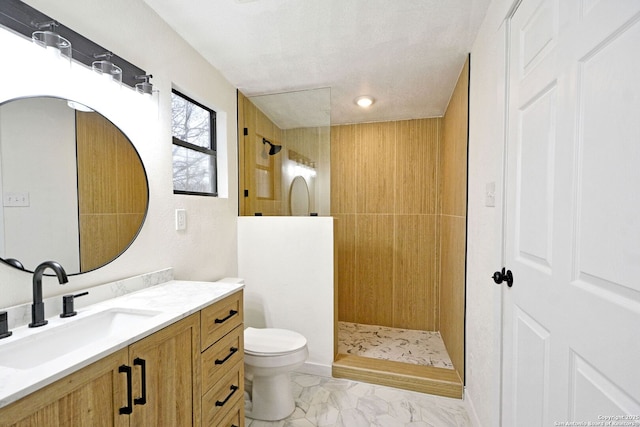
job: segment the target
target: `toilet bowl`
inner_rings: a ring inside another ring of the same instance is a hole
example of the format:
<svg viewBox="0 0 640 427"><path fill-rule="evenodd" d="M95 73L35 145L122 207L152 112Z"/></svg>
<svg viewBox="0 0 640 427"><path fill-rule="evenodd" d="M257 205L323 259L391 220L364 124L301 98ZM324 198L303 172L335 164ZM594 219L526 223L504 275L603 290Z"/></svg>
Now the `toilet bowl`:
<svg viewBox="0 0 640 427"><path fill-rule="evenodd" d="M308 356L307 342L305 337L298 333L290 330L270 328L256 328L248 327L244 332L244 354L245 374L251 385L247 390L250 395L250 404L245 405L245 415L250 418L259 420L274 421L283 419L290 415L295 409L295 403L288 373L303 365Z"/></svg>

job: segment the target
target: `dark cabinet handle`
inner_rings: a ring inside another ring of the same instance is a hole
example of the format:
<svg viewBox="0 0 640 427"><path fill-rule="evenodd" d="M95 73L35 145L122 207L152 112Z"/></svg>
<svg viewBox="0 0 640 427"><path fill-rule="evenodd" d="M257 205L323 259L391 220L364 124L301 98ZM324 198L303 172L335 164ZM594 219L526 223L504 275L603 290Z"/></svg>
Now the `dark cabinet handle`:
<svg viewBox="0 0 640 427"><path fill-rule="evenodd" d="M218 319L218 318L215 319L215 323L218 324L222 323L228 320L232 317L238 313L238 311L234 310L230 310L229 313L229 315L222 319Z"/></svg>
<svg viewBox="0 0 640 427"><path fill-rule="evenodd" d="M216 359L215 361L215 365L220 365L224 363L238 351L238 348L236 347L230 347L230 352L227 356L222 359Z"/></svg>
<svg viewBox="0 0 640 427"><path fill-rule="evenodd" d="M119 414L123 415L124 414L128 415L132 413L133 409L132 398L132 367L125 365L121 365L119 368L119 373L125 373L127 377L127 406L119 408Z"/></svg>
<svg viewBox="0 0 640 427"><path fill-rule="evenodd" d="M231 385L230 388L231 391L229 395L222 401L216 401L215 406L220 407L224 406L227 402L233 395L238 389L240 387L233 385Z"/></svg>
<svg viewBox="0 0 640 427"><path fill-rule="evenodd" d="M146 405L146 360L139 358L135 358L133 364L141 367L141 390L142 394L141 397L133 399L136 405Z"/></svg>

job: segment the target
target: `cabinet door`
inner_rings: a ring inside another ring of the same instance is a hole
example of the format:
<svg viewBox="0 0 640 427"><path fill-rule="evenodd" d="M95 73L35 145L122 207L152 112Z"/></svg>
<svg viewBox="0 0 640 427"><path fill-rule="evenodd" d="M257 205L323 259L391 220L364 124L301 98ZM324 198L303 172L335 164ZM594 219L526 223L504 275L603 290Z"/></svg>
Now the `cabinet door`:
<svg viewBox="0 0 640 427"><path fill-rule="evenodd" d="M129 347L129 363L133 368L133 386L134 408L131 417L131 426L173 426L200 426L200 359L199 312L163 329Z"/></svg>
<svg viewBox="0 0 640 427"><path fill-rule="evenodd" d="M127 364L128 350L123 349L80 370L0 410L0 426L58 426L62 427L91 426L129 426L129 416L119 414L119 409L127 405L126 375L119 372L119 366Z"/></svg>

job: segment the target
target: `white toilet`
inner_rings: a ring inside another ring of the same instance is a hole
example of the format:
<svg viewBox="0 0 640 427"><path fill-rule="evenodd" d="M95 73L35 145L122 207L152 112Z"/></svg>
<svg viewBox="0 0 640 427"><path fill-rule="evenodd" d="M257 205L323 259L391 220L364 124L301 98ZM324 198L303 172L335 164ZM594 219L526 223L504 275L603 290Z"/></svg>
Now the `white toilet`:
<svg viewBox="0 0 640 427"><path fill-rule="evenodd" d="M269 328L264 329L248 327L244 332L244 354L245 374L247 379L252 381L251 387L246 390L250 395L251 400L250 404L245 405L245 415L250 418L259 420L274 421L283 419L290 415L295 409L295 404L290 382L289 373L302 365L308 357L307 340L303 335L290 330Z"/></svg>

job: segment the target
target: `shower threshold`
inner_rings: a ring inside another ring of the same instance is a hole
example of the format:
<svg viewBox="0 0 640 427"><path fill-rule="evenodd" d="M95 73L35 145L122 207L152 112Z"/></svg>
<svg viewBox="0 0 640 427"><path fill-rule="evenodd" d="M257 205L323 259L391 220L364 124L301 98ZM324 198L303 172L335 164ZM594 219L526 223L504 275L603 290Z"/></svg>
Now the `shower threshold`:
<svg viewBox="0 0 640 427"><path fill-rule="evenodd" d="M338 322L338 353L332 366L332 375L337 378L344 378L453 398L462 398L463 384L448 355L439 333L435 332L409 330L343 322Z"/></svg>

